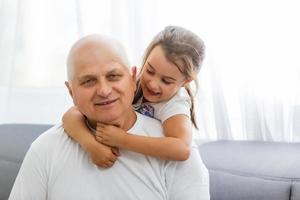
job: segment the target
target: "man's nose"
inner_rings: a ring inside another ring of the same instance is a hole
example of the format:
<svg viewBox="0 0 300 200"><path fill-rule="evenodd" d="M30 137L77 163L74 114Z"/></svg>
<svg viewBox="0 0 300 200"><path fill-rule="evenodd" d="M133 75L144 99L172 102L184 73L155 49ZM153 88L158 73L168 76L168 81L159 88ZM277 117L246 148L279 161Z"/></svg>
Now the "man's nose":
<svg viewBox="0 0 300 200"><path fill-rule="evenodd" d="M110 84L105 81L102 81L102 82L98 84L97 89L97 95L102 96L100 97L105 97L109 96L112 90L112 88Z"/></svg>

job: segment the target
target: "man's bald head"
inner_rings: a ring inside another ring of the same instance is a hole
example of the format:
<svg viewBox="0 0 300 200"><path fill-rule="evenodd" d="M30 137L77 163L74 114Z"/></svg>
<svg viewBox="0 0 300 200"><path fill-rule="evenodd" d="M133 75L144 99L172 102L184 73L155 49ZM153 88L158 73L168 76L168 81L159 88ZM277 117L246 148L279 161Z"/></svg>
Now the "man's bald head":
<svg viewBox="0 0 300 200"><path fill-rule="evenodd" d="M68 79L65 83L72 98L74 103L82 114L86 116L89 122L94 126L99 122L117 125L123 128L129 128L136 116L131 106L136 88L136 78L135 69L130 74L129 65L125 53L122 47L117 41L105 36L99 35L92 35L83 38L74 44L69 53L67 66L68 68Z"/></svg>
<svg viewBox="0 0 300 200"><path fill-rule="evenodd" d="M74 77L74 73L76 69L77 65L83 64L90 61L92 62L97 59L110 59L115 61L119 63L125 67L129 68L129 62L127 56L123 47L120 43L113 39L107 36L101 35L90 35L81 39L74 44L71 49L68 56L67 61L67 73L68 81L71 82Z"/></svg>

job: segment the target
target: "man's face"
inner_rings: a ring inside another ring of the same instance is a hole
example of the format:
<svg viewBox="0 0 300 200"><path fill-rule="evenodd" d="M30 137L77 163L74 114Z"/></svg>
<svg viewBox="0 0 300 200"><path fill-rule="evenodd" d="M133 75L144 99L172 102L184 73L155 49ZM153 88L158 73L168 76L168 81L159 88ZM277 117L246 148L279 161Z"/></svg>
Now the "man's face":
<svg viewBox="0 0 300 200"><path fill-rule="evenodd" d="M126 119L127 115L132 111L131 105L136 87L135 82L135 73L132 78L129 71L125 66L121 65L117 58L105 54L101 56L87 52L86 55L81 54L79 59L75 59L74 64L74 76L70 83L67 83L69 90L75 104L82 113L92 122L114 123L120 120Z"/></svg>

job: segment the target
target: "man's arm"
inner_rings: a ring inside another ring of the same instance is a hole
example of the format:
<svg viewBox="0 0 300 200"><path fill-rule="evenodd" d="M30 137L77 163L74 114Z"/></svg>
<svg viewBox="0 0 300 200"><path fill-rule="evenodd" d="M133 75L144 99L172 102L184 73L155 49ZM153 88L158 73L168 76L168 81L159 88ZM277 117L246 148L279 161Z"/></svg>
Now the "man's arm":
<svg viewBox="0 0 300 200"><path fill-rule="evenodd" d="M27 153L22 164L18 174L8 200L47 200L47 183L46 168L44 167L44 163L36 153L32 147L31 147Z"/></svg>

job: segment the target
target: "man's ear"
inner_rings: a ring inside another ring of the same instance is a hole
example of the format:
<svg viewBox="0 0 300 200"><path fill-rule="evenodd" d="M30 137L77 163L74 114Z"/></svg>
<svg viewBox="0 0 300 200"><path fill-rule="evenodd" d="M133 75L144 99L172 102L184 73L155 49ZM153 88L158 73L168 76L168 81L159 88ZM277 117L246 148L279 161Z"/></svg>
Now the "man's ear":
<svg viewBox="0 0 300 200"><path fill-rule="evenodd" d="M132 79L134 86L134 92L136 92L137 86L136 87L137 80L136 76L137 77L136 73L137 75L137 70L136 66L133 66L131 70L132 70L131 75L132 73L131 77L132 75Z"/></svg>
<svg viewBox="0 0 300 200"><path fill-rule="evenodd" d="M135 67L134 65L132 68L132 78L135 83L136 83L137 69L136 65Z"/></svg>
<svg viewBox="0 0 300 200"><path fill-rule="evenodd" d="M65 81L65 84L68 90L71 97L73 98L72 90L70 85L69 82Z"/></svg>

